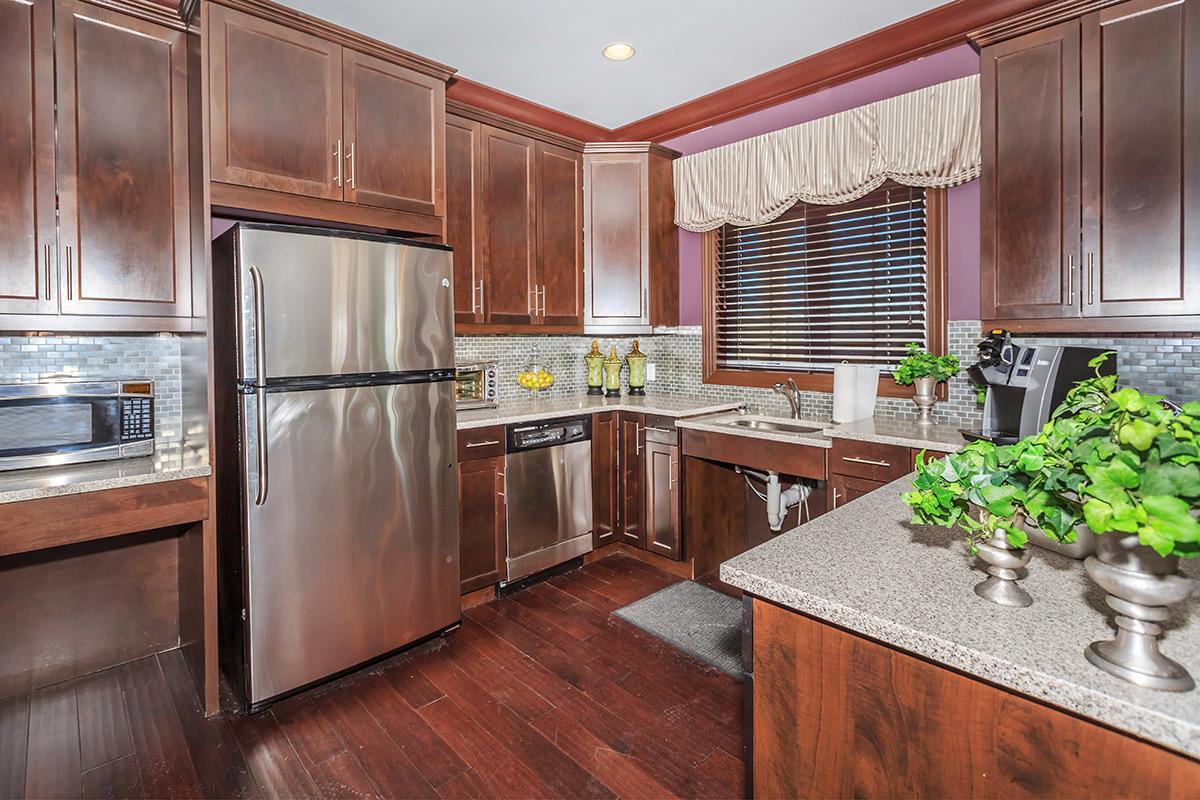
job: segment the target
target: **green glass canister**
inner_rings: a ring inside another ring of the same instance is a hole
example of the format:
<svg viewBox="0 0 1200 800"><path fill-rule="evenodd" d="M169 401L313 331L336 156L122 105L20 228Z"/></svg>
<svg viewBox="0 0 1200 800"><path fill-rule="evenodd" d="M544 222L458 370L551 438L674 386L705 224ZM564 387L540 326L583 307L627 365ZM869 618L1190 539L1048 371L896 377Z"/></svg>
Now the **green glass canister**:
<svg viewBox="0 0 1200 800"><path fill-rule="evenodd" d="M604 357L599 348L597 340L593 340L591 351L584 357L587 373L587 395L598 396L603 394L603 373Z"/></svg>
<svg viewBox="0 0 1200 800"><path fill-rule="evenodd" d="M621 385L621 373L623 365L623 361L617 353L615 345L613 346L608 357L604 361L604 365L606 397L615 398L620 397L621 393L620 389Z"/></svg>
<svg viewBox="0 0 1200 800"><path fill-rule="evenodd" d="M647 356L639 350L639 340L634 340L631 351L627 355L625 360L629 368L628 382L629 386L629 395L634 396L645 396L645 389Z"/></svg>

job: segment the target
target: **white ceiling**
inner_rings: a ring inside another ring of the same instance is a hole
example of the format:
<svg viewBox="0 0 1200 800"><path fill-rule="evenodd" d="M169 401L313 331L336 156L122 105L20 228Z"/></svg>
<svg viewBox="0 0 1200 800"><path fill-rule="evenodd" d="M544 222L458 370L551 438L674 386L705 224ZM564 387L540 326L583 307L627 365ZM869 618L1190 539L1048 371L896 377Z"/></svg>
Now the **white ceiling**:
<svg viewBox="0 0 1200 800"><path fill-rule="evenodd" d="M459 75L612 129L812 54L940 5L944 0L616 0L583 3L578 0L282 0L297 9L457 68ZM611 62L601 56L603 46L621 40L636 46L637 54L626 62Z"/></svg>

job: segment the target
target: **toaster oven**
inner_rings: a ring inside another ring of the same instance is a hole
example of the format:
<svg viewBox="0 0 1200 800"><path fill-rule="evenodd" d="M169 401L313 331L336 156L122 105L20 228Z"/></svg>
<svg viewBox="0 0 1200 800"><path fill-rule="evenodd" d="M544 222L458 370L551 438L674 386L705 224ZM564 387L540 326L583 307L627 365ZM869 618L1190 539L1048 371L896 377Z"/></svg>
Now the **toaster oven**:
<svg viewBox="0 0 1200 800"><path fill-rule="evenodd" d="M495 408L498 404L498 366L495 360L456 364L456 390L457 408L460 410L486 408Z"/></svg>
<svg viewBox="0 0 1200 800"><path fill-rule="evenodd" d="M49 382L0 386L0 471L153 455L154 449L154 382L148 380Z"/></svg>

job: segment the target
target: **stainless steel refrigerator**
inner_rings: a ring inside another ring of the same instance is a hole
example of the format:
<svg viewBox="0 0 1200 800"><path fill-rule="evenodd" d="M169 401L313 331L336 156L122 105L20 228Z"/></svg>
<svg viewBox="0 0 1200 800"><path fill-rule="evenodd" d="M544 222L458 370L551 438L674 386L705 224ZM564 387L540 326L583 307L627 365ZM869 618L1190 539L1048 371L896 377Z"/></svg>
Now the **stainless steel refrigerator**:
<svg viewBox="0 0 1200 800"><path fill-rule="evenodd" d="M451 252L447 248L374 235L241 222L214 242L214 284L227 286L225 303L216 291L213 329L235 325L236 375L229 375L227 394L236 405L239 550L238 574L223 575L224 621L237 627L222 649L233 648L227 666L250 708L370 660L459 622L459 586ZM236 318L219 319L222 306ZM229 545L222 557L234 561Z"/></svg>

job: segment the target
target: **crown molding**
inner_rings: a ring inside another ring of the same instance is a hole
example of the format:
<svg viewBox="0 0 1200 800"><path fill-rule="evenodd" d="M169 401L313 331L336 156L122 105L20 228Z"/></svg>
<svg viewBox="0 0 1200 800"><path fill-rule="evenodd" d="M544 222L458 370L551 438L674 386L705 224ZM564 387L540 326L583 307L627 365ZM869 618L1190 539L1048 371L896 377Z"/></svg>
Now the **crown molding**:
<svg viewBox="0 0 1200 800"><path fill-rule="evenodd" d="M969 32L1048 4L1046 0L957 0L800 60L610 131L609 140L641 140L662 141L680 136L895 66L967 42Z"/></svg>
<svg viewBox="0 0 1200 800"><path fill-rule="evenodd" d="M465 106L492 113L504 118L557 134L579 142L608 140L612 134L609 129L463 77L456 77L447 85L446 96L448 101L453 100Z"/></svg>
<svg viewBox="0 0 1200 800"><path fill-rule="evenodd" d="M683 153L656 143L647 141L640 142L606 141L604 142L592 142L585 145L582 151L586 154L615 153L648 153L673 160L680 157Z"/></svg>
<svg viewBox="0 0 1200 800"><path fill-rule="evenodd" d="M577 152L583 152L585 144L582 140L566 137L540 126L534 126L491 111L485 110L447 97L446 104L446 113L461 117L502 129Z"/></svg>
<svg viewBox="0 0 1200 800"><path fill-rule="evenodd" d="M973 46L978 49L1036 30L1070 20L1115 4L1124 0L1060 0L1010 17L971 32L967 38Z"/></svg>

